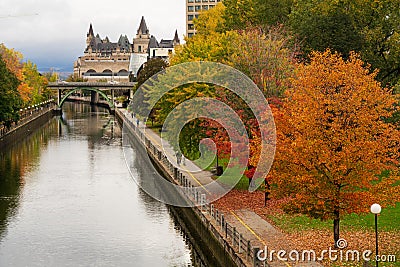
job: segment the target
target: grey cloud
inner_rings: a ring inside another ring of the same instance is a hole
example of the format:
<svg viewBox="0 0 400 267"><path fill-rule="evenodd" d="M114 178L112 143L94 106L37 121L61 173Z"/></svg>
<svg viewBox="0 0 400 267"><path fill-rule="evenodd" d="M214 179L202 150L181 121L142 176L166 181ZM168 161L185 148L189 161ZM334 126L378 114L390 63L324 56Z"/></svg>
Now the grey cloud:
<svg viewBox="0 0 400 267"><path fill-rule="evenodd" d="M1 0L0 5L0 41L10 47L22 52L26 58L34 61L41 67L42 62L51 62L65 66L72 66L73 62L84 50L86 33L88 29L89 23L93 23L95 32L100 34L103 38L107 35L112 40L116 40L120 34L128 35L129 39L134 38L141 16L145 17L151 33L159 39L172 37L177 28L181 38L185 30L185 2L181 0L167 1L161 0L135 1L129 0L114 1L104 0L89 0L85 1L75 0L22 0L18 1L12 0Z"/></svg>

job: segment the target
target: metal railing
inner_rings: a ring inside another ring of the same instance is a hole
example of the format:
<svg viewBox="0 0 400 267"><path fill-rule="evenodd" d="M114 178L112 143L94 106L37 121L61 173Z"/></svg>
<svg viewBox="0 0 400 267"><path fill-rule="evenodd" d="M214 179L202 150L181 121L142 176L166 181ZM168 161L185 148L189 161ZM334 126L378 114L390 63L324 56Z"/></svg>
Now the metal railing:
<svg viewBox="0 0 400 267"><path fill-rule="evenodd" d="M125 118L124 122L127 123L129 128L144 145L153 158L163 165L164 169L174 181L176 184L181 186L181 194L185 196L193 205L193 209L197 215L231 256L235 263L239 266L249 266L244 263L244 259L253 266L267 266L267 263L258 261L256 254L259 250L259 246L253 246L250 240L247 239L230 223L226 219L223 212L219 210L212 204L207 204L207 193L202 188L194 186L192 179L188 179L183 173L170 162L166 154L151 142L146 136L135 124L131 119L118 109L115 111L121 118Z"/></svg>
<svg viewBox="0 0 400 267"><path fill-rule="evenodd" d="M1 124L0 125L0 138L1 138L10 133L16 129L20 127L37 118L55 108L56 104L55 105L54 99L51 99L36 105L30 106L19 111L20 118L17 122L13 122L10 127L6 127L5 125Z"/></svg>

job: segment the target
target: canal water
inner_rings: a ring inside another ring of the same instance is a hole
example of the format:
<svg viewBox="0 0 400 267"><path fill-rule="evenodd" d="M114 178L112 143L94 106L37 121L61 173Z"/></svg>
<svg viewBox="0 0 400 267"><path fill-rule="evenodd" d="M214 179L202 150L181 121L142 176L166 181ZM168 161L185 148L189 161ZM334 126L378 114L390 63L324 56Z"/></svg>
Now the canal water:
<svg viewBox="0 0 400 267"><path fill-rule="evenodd" d="M56 117L24 139L0 152L0 266L168 266L195 266L193 252L185 234L172 215L168 207L154 200L139 189L130 175L127 169L121 144L121 128L116 121L105 109L84 104L65 103L62 117Z"/></svg>

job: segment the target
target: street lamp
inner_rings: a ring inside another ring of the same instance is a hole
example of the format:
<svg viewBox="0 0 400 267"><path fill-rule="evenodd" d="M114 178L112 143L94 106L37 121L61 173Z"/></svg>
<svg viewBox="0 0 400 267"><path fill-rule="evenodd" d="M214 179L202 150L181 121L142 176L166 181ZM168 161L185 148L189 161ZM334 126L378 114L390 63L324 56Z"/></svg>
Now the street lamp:
<svg viewBox="0 0 400 267"><path fill-rule="evenodd" d="M376 254L375 259L376 263L376 267L378 267L378 233L378 213L379 215L381 211L381 207L380 205L375 203L376 204L372 204L370 210L371 208L371 212L375 215L375 226L376 244Z"/></svg>

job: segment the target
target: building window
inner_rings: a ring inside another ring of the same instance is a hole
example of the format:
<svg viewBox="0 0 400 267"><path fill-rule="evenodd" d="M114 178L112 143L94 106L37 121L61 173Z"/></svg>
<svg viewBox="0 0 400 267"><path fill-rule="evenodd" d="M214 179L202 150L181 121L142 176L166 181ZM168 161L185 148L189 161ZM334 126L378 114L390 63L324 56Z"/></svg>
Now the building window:
<svg viewBox="0 0 400 267"><path fill-rule="evenodd" d="M208 10L208 5L204 5L203 8L203 10Z"/></svg>
<svg viewBox="0 0 400 267"><path fill-rule="evenodd" d="M193 15L188 15L188 21L192 21L194 17Z"/></svg>
<svg viewBox="0 0 400 267"><path fill-rule="evenodd" d="M193 0L188 0L188 3L193 3L195 1Z"/></svg>
<svg viewBox="0 0 400 267"><path fill-rule="evenodd" d="M138 49L139 54L141 51L142 53L142 48L139 44Z"/></svg>
<svg viewBox="0 0 400 267"><path fill-rule="evenodd" d="M195 7L195 11L200 11L201 10L201 6L200 5L196 5Z"/></svg>
<svg viewBox="0 0 400 267"><path fill-rule="evenodd" d="M202 1L200 0L195 0L196 3L200 3Z"/></svg>
<svg viewBox="0 0 400 267"><path fill-rule="evenodd" d="M193 37L194 35L194 33L188 33L188 37Z"/></svg>
<svg viewBox="0 0 400 267"><path fill-rule="evenodd" d="M210 1L207 0L202 0L203 3L207 2L206 3Z"/></svg>
<svg viewBox="0 0 400 267"><path fill-rule="evenodd" d="M188 28L189 30L193 30L194 28L194 24L188 24Z"/></svg>
<svg viewBox="0 0 400 267"><path fill-rule="evenodd" d="M193 12L194 10L194 6L188 6L188 10L189 12Z"/></svg>
<svg viewBox="0 0 400 267"><path fill-rule="evenodd" d="M210 9L214 8L214 5L210 5L209 8Z"/></svg>

